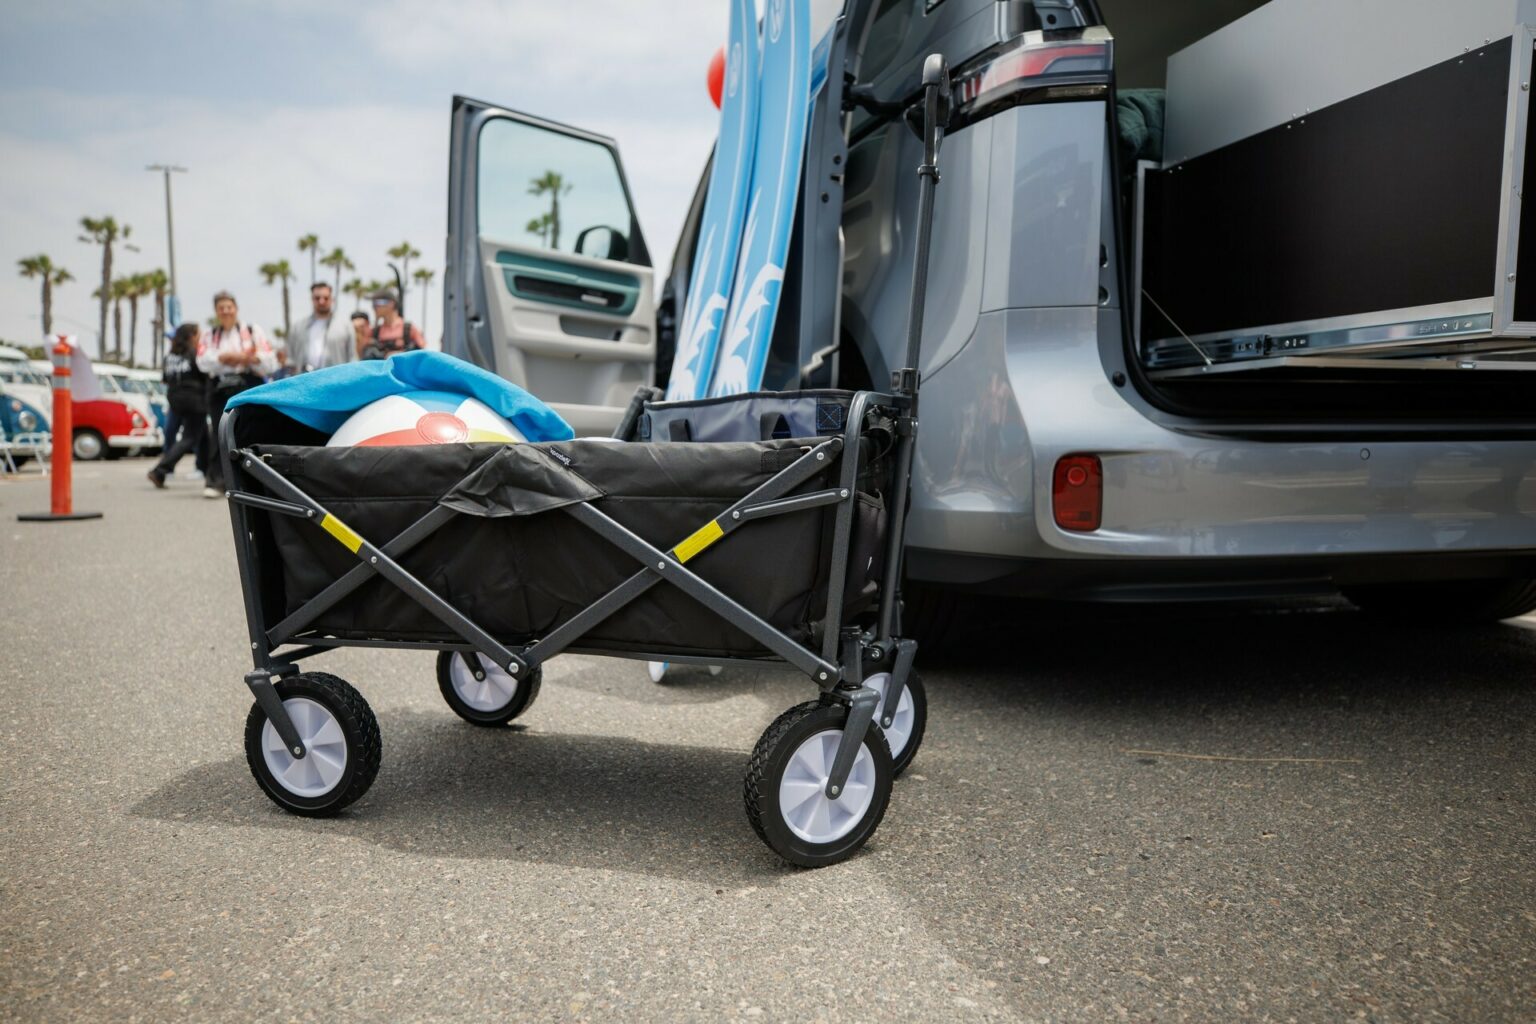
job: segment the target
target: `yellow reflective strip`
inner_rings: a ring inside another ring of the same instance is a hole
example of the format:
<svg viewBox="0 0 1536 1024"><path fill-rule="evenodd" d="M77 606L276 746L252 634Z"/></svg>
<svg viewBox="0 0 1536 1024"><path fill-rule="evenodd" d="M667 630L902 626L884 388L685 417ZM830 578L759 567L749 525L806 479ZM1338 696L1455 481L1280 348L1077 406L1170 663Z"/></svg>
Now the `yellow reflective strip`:
<svg viewBox="0 0 1536 1024"><path fill-rule="evenodd" d="M686 562L723 536L724 531L718 523L712 520L675 547L672 552L679 562Z"/></svg>
<svg viewBox="0 0 1536 1024"><path fill-rule="evenodd" d="M355 554L359 549L362 543L362 538L333 515L327 514L321 521L320 526Z"/></svg>

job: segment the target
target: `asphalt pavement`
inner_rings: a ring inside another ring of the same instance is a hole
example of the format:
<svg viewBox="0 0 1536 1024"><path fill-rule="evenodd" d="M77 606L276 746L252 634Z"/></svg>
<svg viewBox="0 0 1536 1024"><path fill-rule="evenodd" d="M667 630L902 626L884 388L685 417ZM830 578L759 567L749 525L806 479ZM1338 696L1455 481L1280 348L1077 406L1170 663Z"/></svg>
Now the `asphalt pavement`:
<svg viewBox="0 0 1536 1024"><path fill-rule="evenodd" d="M1536 1005L1536 621L1445 632L1367 620L1340 603L1056 611L995 604L968 612L968 650L924 671L932 705L928 736L872 842L850 862L816 872L786 868L754 837L741 808L740 783L753 742L774 716L814 691L788 670L680 671L656 686L639 663L566 656L548 665L540 699L516 727L492 731L463 724L441 703L430 655L348 649L315 663L353 682L371 702L383 727L384 765L373 789L339 819L312 822L279 812L250 779L242 748L249 664L227 510L185 479L153 492L140 459L78 468L75 505L105 511L101 522L18 524L15 513L47 508L43 477L0 482L0 1020L131 1020L1148 1021L1533 1021Z"/></svg>

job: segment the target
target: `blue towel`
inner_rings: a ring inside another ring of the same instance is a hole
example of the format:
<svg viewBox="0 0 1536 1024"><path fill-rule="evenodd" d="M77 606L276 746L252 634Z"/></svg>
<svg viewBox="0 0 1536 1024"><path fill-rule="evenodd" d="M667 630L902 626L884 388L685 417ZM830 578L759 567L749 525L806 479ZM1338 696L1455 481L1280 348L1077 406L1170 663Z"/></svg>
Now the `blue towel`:
<svg viewBox="0 0 1536 1024"><path fill-rule="evenodd" d="M366 360L322 369L255 387L232 398L227 407L251 404L267 406L320 431L333 434L352 413L377 399L409 391L432 390L471 395L505 417L530 441L565 440L574 437L574 430L551 408L519 386L460 359L439 352L419 351L396 355L384 360Z"/></svg>

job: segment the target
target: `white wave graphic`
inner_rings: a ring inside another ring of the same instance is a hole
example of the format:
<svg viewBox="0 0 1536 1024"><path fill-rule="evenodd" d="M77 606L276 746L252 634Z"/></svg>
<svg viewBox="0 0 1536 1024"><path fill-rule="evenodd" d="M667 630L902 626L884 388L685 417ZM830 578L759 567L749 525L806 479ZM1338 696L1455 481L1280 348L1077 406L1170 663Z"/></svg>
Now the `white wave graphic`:
<svg viewBox="0 0 1536 1024"><path fill-rule="evenodd" d="M769 285L783 283L784 267L773 264L768 264L760 268L738 309L738 314L729 326L726 342L728 350L715 372L713 390L716 395L738 394L750 389L748 358L754 333L753 328L761 312L769 306L767 291Z"/></svg>

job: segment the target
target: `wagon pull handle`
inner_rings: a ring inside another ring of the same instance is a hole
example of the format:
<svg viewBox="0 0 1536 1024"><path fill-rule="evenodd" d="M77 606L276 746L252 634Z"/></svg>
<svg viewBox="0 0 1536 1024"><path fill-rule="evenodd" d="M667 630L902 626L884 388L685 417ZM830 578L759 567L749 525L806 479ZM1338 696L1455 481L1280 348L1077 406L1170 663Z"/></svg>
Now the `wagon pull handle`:
<svg viewBox="0 0 1536 1024"><path fill-rule="evenodd" d="M906 357L903 368L893 375L892 387L897 393L913 396L918 391L921 341L935 193L939 179L938 158L943 135L951 111L951 91L948 67L943 55L935 52L925 59L922 75L923 105L922 136L924 155L917 171L919 178L918 217L916 235Z"/></svg>

